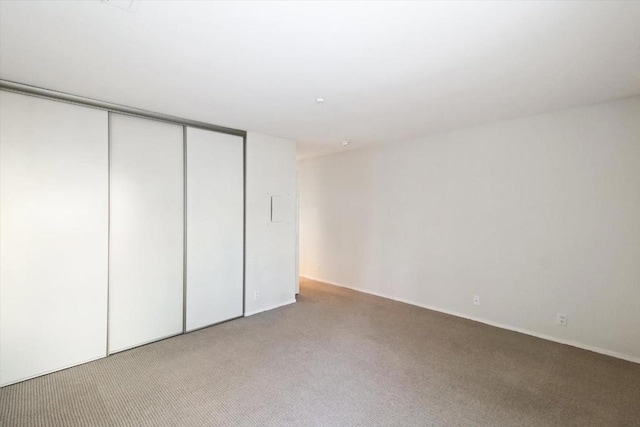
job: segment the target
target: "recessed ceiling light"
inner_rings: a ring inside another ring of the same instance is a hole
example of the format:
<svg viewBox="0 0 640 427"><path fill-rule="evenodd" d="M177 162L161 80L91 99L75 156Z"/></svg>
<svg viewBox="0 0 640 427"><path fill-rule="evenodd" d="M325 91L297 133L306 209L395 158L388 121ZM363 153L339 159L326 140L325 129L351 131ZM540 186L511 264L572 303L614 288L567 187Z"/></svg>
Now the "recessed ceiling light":
<svg viewBox="0 0 640 427"><path fill-rule="evenodd" d="M342 146L346 146L350 144L351 141L349 140L343 140L341 144Z"/></svg>
<svg viewBox="0 0 640 427"><path fill-rule="evenodd" d="M325 98L321 97L317 97L316 99L316 103L321 104L325 102Z"/></svg>

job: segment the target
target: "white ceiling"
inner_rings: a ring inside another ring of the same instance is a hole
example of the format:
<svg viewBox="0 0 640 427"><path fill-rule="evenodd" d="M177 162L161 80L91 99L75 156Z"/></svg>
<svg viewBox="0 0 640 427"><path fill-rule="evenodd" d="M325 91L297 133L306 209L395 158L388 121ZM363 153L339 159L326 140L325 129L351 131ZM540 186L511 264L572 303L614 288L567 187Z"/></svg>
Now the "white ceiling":
<svg viewBox="0 0 640 427"><path fill-rule="evenodd" d="M640 2L314 2L136 2L133 13L96 0L62 2L46 1L0 2L0 78L240 129L256 131L297 140L300 157L342 150L341 140L353 140L346 149L419 137L431 133L633 95L640 93ZM323 105L314 103L318 95L327 99Z"/></svg>

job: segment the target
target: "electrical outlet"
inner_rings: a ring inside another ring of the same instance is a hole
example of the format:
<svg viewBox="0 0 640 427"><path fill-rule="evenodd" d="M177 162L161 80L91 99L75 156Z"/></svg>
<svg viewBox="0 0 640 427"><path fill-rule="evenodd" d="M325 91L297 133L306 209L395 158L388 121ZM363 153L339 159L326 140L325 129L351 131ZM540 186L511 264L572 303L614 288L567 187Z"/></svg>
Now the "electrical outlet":
<svg viewBox="0 0 640 427"><path fill-rule="evenodd" d="M258 291L254 291L254 300L258 300L260 297L260 292Z"/></svg>
<svg viewBox="0 0 640 427"><path fill-rule="evenodd" d="M568 320L568 315L564 313L558 313L557 316L557 324L563 326L567 326Z"/></svg>
<svg viewBox="0 0 640 427"><path fill-rule="evenodd" d="M317 266L316 264L315 269L317 273L320 269L320 266L318 265Z"/></svg>
<svg viewBox="0 0 640 427"><path fill-rule="evenodd" d="M473 304L479 306L480 304L480 297L476 295L473 298Z"/></svg>

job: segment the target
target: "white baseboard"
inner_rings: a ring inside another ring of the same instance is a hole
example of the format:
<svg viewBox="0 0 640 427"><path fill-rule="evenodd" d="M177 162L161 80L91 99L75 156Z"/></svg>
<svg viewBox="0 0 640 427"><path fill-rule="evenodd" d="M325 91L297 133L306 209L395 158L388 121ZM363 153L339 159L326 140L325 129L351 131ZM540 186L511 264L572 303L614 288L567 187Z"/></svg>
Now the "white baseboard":
<svg viewBox="0 0 640 427"><path fill-rule="evenodd" d="M265 307L260 309L248 312L245 312L244 317L252 316L253 315L267 311L271 310L288 305L295 303L297 303L295 299L291 300L283 303Z"/></svg>
<svg viewBox="0 0 640 427"><path fill-rule="evenodd" d="M640 358L601 348L592 346L578 342L557 337L489 320L463 314L449 310L395 297L372 291L354 287L309 276L301 276L301 277L312 280L380 297L412 305L466 319L486 324L492 326L513 331L551 341L606 355L616 358L640 364Z"/></svg>

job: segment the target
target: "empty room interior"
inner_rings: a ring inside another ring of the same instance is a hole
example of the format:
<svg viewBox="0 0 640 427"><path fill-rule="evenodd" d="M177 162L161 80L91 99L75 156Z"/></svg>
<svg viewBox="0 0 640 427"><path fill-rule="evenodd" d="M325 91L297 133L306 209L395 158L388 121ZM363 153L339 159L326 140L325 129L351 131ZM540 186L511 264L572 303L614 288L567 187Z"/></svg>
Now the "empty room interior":
<svg viewBox="0 0 640 427"><path fill-rule="evenodd" d="M640 426L640 1L286 1L0 0L0 427L45 426Z"/></svg>

